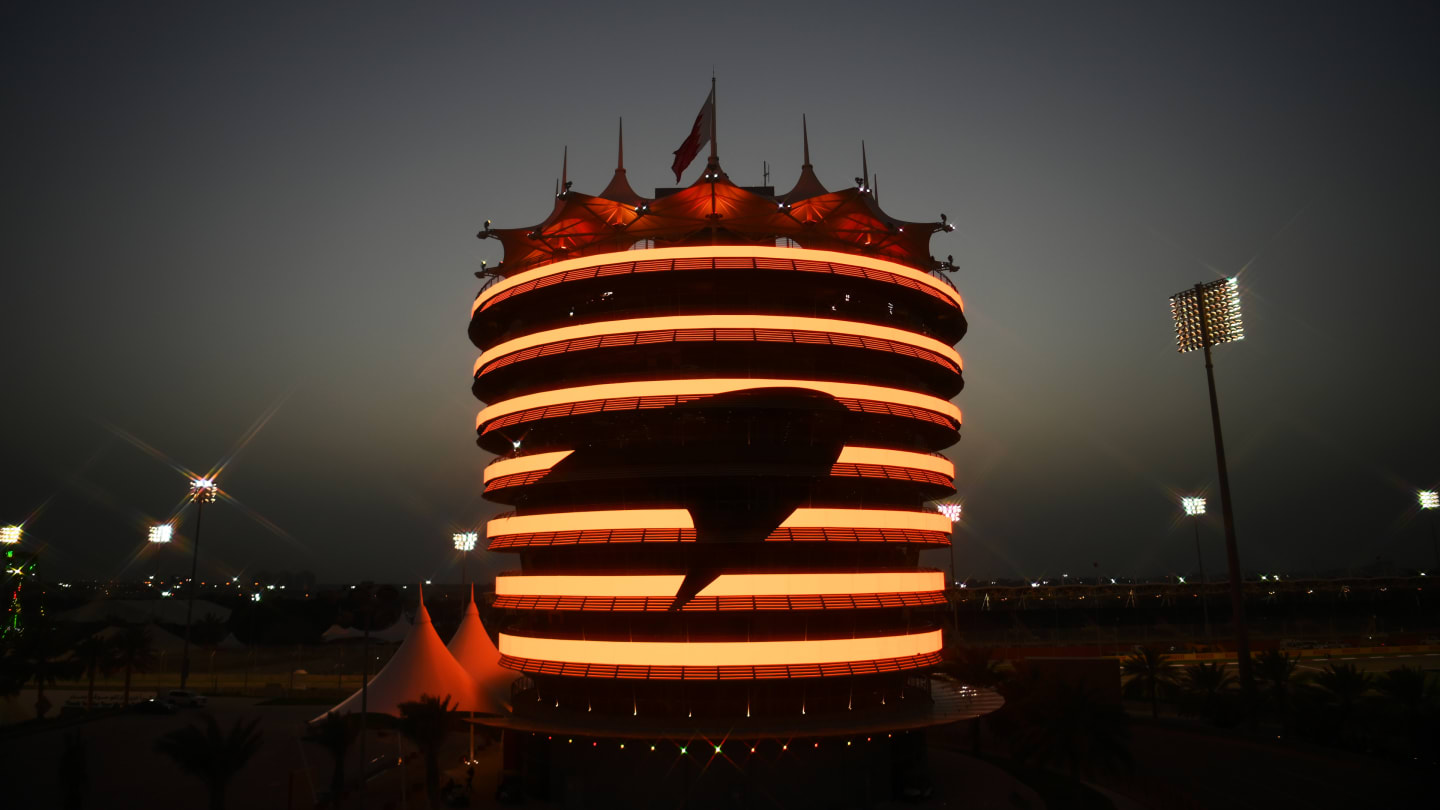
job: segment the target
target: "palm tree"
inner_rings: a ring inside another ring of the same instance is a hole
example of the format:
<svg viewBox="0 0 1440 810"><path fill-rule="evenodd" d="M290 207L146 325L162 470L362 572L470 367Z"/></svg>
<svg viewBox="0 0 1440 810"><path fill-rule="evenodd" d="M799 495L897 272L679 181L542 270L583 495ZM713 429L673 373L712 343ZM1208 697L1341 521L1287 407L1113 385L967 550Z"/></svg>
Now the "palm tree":
<svg viewBox="0 0 1440 810"><path fill-rule="evenodd" d="M1156 648L1147 646L1142 648L1124 660L1121 667L1126 691L1131 697L1137 693L1149 699L1152 709L1152 719L1158 719L1158 709L1159 693L1174 686L1176 679L1169 657Z"/></svg>
<svg viewBox="0 0 1440 810"><path fill-rule="evenodd" d="M325 715L323 719L311 726L309 734L302 739L319 745L330 753L334 762L331 781L331 800L334 807L339 808L344 790L344 767L346 753L358 735L359 727L353 715L330 712Z"/></svg>
<svg viewBox="0 0 1440 810"><path fill-rule="evenodd" d="M1400 706L1404 713L1407 735L1413 744L1415 742L1421 721L1430 705L1434 703L1437 693L1436 683L1427 679L1424 669L1403 666L1388 671L1375 680L1375 686L1377 690Z"/></svg>
<svg viewBox="0 0 1440 810"><path fill-rule="evenodd" d="M1065 771L1074 779L1091 776L1098 771L1118 771L1130 767L1128 716L1121 707L1098 696L1081 684L1054 678L1030 680L1028 692L1016 704L1018 727L1013 749L1018 759Z"/></svg>
<svg viewBox="0 0 1440 810"><path fill-rule="evenodd" d="M1226 672L1227 665L1221 662L1210 662L1191 665L1183 668L1183 682L1190 694L1200 698L1202 702L1201 713L1208 718L1213 717L1217 700L1220 693L1235 682L1235 677Z"/></svg>
<svg viewBox="0 0 1440 810"><path fill-rule="evenodd" d="M1339 710L1337 725L1341 732L1345 730L1354 706L1372 686L1373 676L1369 673L1360 671L1354 664L1338 664L1331 662L1315 679L1316 684L1327 692L1335 701Z"/></svg>
<svg viewBox="0 0 1440 810"><path fill-rule="evenodd" d="M432 810L440 808L439 781L439 749L453 726L456 713L450 706L451 697L447 695L443 700L423 693L419 700L399 703L400 716L398 730L418 748L425 758L425 776L427 795Z"/></svg>
<svg viewBox="0 0 1440 810"><path fill-rule="evenodd" d="M225 793L230 781L258 751L261 745L261 734L255 730L259 722L258 716L247 723L240 719L224 734L213 716L205 715L203 727L193 725L174 730L156 740L155 750L170 757L182 771L201 778L208 789L210 810L223 810Z"/></svg>
<svg viewBox="0 0 1440 810"><path fill-rule="evenodd" d="M115 668L124 670L123 703L128 707L132 672L148 672L154 661L153 639L148 627L141 625L126 626L114 639Z"/></svg>
<svg viewBox="0 0 1440 810"><path fill-rule="evenodd" d="M1304 680L1303 676L1297 675L1299 656L1291 656L1278 650L1272 649L1265 652L1258 660L1255 667L1255 677L1267 686L1286 731L1289 731L1291 700L1295 687Z"/></svg>
<svg viewBox="0 0 1440 810"><path fill-rule="evenodd" d="M96 677L97 673L102 671L108 674L114 670L115 657L114 646L110 640L96 633L81 640L74 649L75 656L82 666L87 678L87 689L86 710L89 711L93 706L93 697Z"/></svg>

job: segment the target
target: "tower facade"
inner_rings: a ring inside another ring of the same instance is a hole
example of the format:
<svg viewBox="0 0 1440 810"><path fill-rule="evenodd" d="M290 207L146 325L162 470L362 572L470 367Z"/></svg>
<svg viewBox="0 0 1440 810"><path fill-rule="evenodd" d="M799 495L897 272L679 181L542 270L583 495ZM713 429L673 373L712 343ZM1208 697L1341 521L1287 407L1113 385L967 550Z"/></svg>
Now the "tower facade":
<svg viewBox="0 0 1440 810"><path fill-rule="evenodd" d="M502 242L505 256L471 306L470 338L482 352L474 367L478 445L497 456L484 473L485 498L514 507L487 524L488 550L515 556L516 570L497 576L495 607L508 614L498 642L502 665L518 672L511 728L600 739L686 739L722 733L729 739L786 740L865 735L941 722L928 672L940 661L944 574L920 565L920 552L949 546L951 522L926 504L954 493L954 465L938 453L958 440L962 414L950 401L963 387L961 359L953 347L967 330L960 297L928 250L930 237L950 225L896 220L881 211L865 177L843 191L826 191L808 162L790 193L733 185L714 157L694 185L642 197L630 188L622 164L605 190L593 197L561 187L549 217L534 227L481 231Z"/></svg>

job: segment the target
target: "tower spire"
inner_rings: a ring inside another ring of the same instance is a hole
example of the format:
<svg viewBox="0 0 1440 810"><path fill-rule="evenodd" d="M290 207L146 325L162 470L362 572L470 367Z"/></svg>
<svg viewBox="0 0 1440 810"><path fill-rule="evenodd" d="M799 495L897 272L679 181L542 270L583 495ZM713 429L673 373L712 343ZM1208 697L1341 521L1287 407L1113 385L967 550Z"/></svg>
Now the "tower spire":
<svg viewBox="0 0 1440 810"><path fill-rule="evenodd" d="M716 133L717 129L716 98L716 79L712 69L711 111L710 154L709 162L713 165L718 167L718 147Z"/></svg>
<svg viewBox="0 0 1440 810"><path fill-rule="evenodd" d="M810 168L811 166L808 138L808 125L806 120L806 116L802 113L802 125L803 159L802 168Z"/></svg>
<svg viewBox="0 0 1440 810"><path fill-rule="evenodd" d="M868 159L866 155L866 149L864 140L862 138L862 175L863 185L862 190L868 190L870 183L870 179L868 169Z"/></svg>
<svg viewBox="0 0 1440 810"><path fill-rule="evenodd" d="M619 121L619 135L618 146L617 169L619 171L624 171L623 158L623 116Z"/></svg>
<svg viewBox="0 0 1440 810"><path fill-rule="evenodd" d="M562 163L562 176L560 184L560 192L563 193L567 191L569 186L568 177L568 144L564 148Z"/></svg>

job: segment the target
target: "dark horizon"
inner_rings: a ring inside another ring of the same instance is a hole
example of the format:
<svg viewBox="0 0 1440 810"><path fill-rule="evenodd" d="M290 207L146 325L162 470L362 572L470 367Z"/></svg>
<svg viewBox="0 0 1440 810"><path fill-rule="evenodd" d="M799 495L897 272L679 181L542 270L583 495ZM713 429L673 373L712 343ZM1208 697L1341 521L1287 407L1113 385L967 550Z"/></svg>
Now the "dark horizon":
<svg viewBox="0 0 1440 810"><path fill-rule="evenodd" d="M252 6L236 9L161 3L146 7L23 5L2 12L7 171L0 204L13 235L5 246L0 525L27 520L26 543L45 550L46 579L139 577L147 522L175 514L187 487L181 467L204 473L229 457L218 483L238 501L205 508L201 573L314 570L322 582L459 580L449 536L500 510L478 497L485 454L475 446L465 323L481 260L499 261L496 243L473 239L483 222L522 227L545 216L564 148L576 191L599 192L614 169L616 120L624 117L628 176L639 191L674 185L669 165L716 73L720 161L736 184L789 187L800 170L800 115L808 115L812 163L830 189L859 174L861 139L885 210L913 221L947 217L958 229L931 242L937 257L954 254L968 318L962 441L950 449L966 517L956 548L960 576L1017 578L1186 572L1194 568L1193 536L1179 509L1180 494L1207 493L1206 570L1218 576L1224 565L1202 358L1175 353L1167 297L1195 283L1238 274L1248 338L1214 351L1243 563L1246 571L1345 571L1384 559L1428 571L1435 559L1415 490L1440 488L1433 226L1440 143L1440 15L1430 6L1219 5L1195 10L927 6L877 19L864 3L827 4L824 10L731 4L701 25L673 5L626 12L560 4L539 25L521 10ZM485 577L513 561L476 550L469 572ZM165 570L189 565L177 543ZM191 533L193 508L176 528Z"/></svg>

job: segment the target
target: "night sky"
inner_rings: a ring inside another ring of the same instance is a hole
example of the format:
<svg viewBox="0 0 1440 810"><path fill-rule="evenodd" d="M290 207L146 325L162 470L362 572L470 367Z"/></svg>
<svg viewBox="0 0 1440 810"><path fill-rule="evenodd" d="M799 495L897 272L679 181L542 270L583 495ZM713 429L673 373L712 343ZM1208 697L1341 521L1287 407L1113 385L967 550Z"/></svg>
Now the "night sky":
<svg viewBox="0 0 1440 810"><path fill-rule="evenodd" d="M717 74L720 161L736 183L790 186L799 172L801 113L808 115L813 165L830 189L853 182L864 139L882 206L902 220L950 219L958 229L933 241L936 256L954 255L969 318L963 440L952 449L967 517L958 545L961 575L991 577L1189 573L1195 565L1191 528L1179 520L1178 494L1207 490L1213 511L1202 525L1209 571L1224 567L1202 357L1175 353L1167 297L1195 282L1239 274L1248 338L1214 352L1243 560L1248 571L1358 570L1378 560L1431 567L1429 526L1415 507L1415 488L1440 486L1437 232L1440 210L1440 14L1428 3L1110 4L659 3L9 3L0 12L0 97L3 101L0 286L0 523L24 521L52 577L132 577L189 564L178 545L159 561L144 551L144 526L179 510L189 471L225 464L219 482L233 500L205 510L201 567L209 574L312 569L322 581L457 579L449 533L498 511L477 496L487 455L474 446L467 318L480 260L499 261L498 243L473 238L480 225L528 226L547 214L565 146L576 191L599 192L613 172L617 118L624 117L628 176L636 190L672 185L669 164ZM512 556L478 554L470 570L514 568Z"/></svg>

